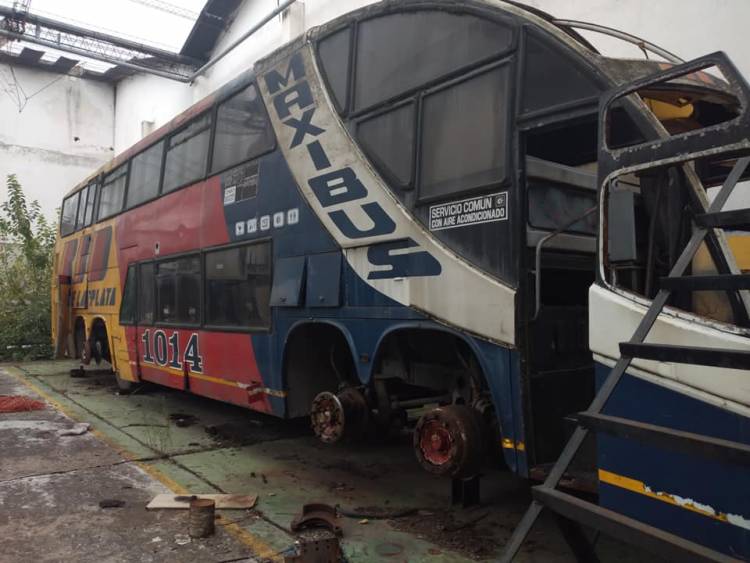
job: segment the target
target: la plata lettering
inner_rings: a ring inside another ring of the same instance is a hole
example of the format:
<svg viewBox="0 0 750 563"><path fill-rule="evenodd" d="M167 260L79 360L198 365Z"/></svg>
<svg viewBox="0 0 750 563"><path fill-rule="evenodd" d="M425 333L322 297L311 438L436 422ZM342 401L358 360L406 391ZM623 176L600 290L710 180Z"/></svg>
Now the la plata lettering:
<svg viewBox="0 0 750 563"><path fill-rule="evenodd" d="M116 287L107 287L101 288L85 290L76 290L71 293L71 302L75 308L97 307L108 306L115 306L116 302Z"/></svg>

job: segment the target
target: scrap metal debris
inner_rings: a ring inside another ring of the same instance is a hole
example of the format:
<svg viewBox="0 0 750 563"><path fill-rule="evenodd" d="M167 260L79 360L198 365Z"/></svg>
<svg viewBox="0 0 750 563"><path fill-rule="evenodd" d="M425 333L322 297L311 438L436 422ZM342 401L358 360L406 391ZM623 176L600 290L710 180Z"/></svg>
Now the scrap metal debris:
<svg viewBox="0 0 750 563"><path fill-rule="evenodd" d="M64 436L78 436L82 435L90 430L91 426L89 423L77 423L71 427L57 431L57 435L61 437Z"/></svg>
<svg viewBox="0 0 750 563"><path fill-rule="evenodd" d="M6 396L0 396L0 413L24 412L28 411L41 410L46 408L46 403L21 395L8 395Z"/></svg>
<svg viewBox="0 0 750 563"><path fill-rule="evenodd" d="M191 538L204 538L215 534L215 512L216 504L214 500L203 498L197 498L190 501L189 508L188 533Z"/></svg>
<svg viewBox="0 0 750 563"><path fill-rule="evenodd" d="M125 501L118 499L104 499L99 502L99 507L103 509L112 508L120 508L125 506Z"/></svg>
<svg viewBox="0 0 750 563"><path fill-rule="evenodd" d="M322 538L310 539L302 538L295 543L290 553L285 554L284 559L284 563L338 563L344 561L343 554L337 537L323 537Z"/></svg>
<svg viewBox="0 0 750 563"><path fill-rule="evenodd" d="M291 530L295 532L299 532L306 529L321 528L327 529L337 535L342 535L342 530L338 524L337 519L338 519L335 508L329 505L321 503L310 503L303 506L301 513L296 516L291 523Z"/></svg>

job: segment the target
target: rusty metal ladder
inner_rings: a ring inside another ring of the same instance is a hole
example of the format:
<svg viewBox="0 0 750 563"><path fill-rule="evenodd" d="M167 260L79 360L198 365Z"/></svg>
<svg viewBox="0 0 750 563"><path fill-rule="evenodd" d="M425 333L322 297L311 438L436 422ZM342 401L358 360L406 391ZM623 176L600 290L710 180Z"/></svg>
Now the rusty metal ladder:
<svg viewBox="0 0 750 563"><path fill-rule="evenodd" d="M602 414L603 409L634 358L745 369L750 370L750 351L655 344L644 342L655 322L675 290L694 291L706 289L732 291L750 289L750 274L684 276L688 267L710 229L727 227L750 230L750 209L723 212L722 208L750 163L750 156L738 160L707 212L695 216L696 229L667 277L661 279L660 289L629 342L620 344L620 357L594 398L588 410L578 415L576 429L543 484L532 488L533 500L508 542L500 560L505 563L513 561L529 532L545 507L559 516L563 535L579 561L599 561L580 525L635 543L648 550L667 557L679 556L679 561L738 561L729 556L559 490L558 484L591 430L657 445L668 449L723 459L750 467L750 446L734 442Z"/></svg>

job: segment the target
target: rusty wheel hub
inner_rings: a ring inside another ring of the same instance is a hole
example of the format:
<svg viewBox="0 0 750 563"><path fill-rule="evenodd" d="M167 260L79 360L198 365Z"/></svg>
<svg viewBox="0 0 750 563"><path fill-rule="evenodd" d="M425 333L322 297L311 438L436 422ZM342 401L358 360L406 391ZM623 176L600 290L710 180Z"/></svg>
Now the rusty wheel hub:
<svg viewBox="0 0 750 563"><path fill-rule="evenodd" d="M434 474L453 477L465 477L475 475L479 469L483 449L479 422L477 413L468 407L460 405L451 405L434 409L421 416L414 431L414 446L418 461L428 471Z"/></svg>
<svg viewBox="0 0 750 563"><path fill-rule="evenodd" d="M352 440L361 438L366 429L369 416L369 408L365 399L361 392L353 388L347 388L337 395L330 392L322 392L316 396L312 403L310 416L313 430L317 437L324 443L336 443L343 439Z"/></svg>
<svg viewBox="0 0 750 563"><path fill-rule="evenodd" d="M444 464L450 461L453 455L454 441L448 429L437 420L431 420L426 422L421 432L419 447L425 460L434 465L439 466Z"/></svg>

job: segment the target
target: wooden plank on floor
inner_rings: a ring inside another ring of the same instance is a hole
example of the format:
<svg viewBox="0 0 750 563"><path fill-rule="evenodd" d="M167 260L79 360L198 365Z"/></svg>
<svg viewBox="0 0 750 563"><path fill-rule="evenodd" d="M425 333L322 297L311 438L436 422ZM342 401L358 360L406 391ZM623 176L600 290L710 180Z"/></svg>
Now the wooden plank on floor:
<svg viewBox="0 0 750 563"><path fill-rule="evenodd" d="M165 494L157 494L149 503L146 508L149 510L160 509L188 509L191 499L210 499L215 501L216 509L248 509L253 507L257 501L257 495L216 494L183 495Z"/></svg>

